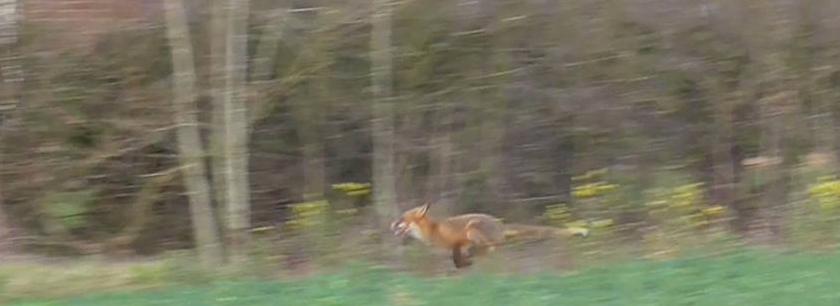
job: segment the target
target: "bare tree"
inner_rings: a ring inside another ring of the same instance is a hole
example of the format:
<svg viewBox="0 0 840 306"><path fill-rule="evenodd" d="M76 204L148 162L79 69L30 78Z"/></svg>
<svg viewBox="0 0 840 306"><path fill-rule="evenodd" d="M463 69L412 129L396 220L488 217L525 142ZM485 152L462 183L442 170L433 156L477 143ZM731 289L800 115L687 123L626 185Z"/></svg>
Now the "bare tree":
<svg viewBox="0 0 840 306"><path fill-rule="evenodd" d="M0 2L0 52L0 75L2 75L2 86L4 94L0 103L0 129L5 130L4 126L8 125L7 120L18 107L18 95L23 78L22 67L20 64L20 57L17 51L19 31L20 4L18 0L4 0ZM8 251L11 246L6 244L11 236L11 226L8 222L4 209L4 202L2 194L5 190L0 190L0 256L4 251ZM0 131L0 138L2 138L2 131Z"/></svg>
<svg viewBox="0 0 840 306"><path fill-rule="evenodd" d="M387 223L387 219L394 216L395 205L393 202L396 197L394 175L394 133L392 87L391 21L392 15L392 5L390 0L374 0L371 41L370 47L372 66L372 92L374 97L372 123L373 145L374 154L373 161L373 174L374 200L378 216L382 222Z"/></svg>
<svg viewBox="0 0 840 306"><path fill-rule="evenodd" d="M178 157L182 167L182 174L189 199L191 216L194 234L200 259L204 265L216 265L222 261L222 245L217 232L218 226L213 213L209 183L206 176L206 170L202 160L205 153L201 141L197 125L196 90L196 75L194 69L194 58L182 0L166 0L165 5L166 31L172 56L174 120L177 126Z"/></svg>
<svg viewBox="0 0 840 306"><path fill-rule="evenodd" d="M253 58L253 63L250 75L251 81L260 81L265 80L270 77L274 62L273 60L285 31L286 24L289 22L290 15L287 8L283 7L274 9L269 15L269 21L263 27L263 34L260 36L255 49L255 54Z"/></svg>
<svg viewBox="0 0 840 306"><path fill-rule="evenodd" d="M210 66L209 81L211 85L210 94L212 101L212 128L213 134L210 138L211 164L215 200L221 212L223 205L227 205L226 196L227 191L226 184L226 172L225 137L225 129L226 77L227 20L227 8L229 0L212 0L210 4Z"/></svg>
<svg viewBox="0 0 840 306"><path fill-rule="evenodd" d="M235 260L242 260L242 248L247 241L250 224L250 193L248 175L248 113L244 101L244 90L246 83L247 41L247 31L249 0L231 0L227 19L228 29L227 34L225 91L224 108L224 142L226 186L227 212L227 227L231 245L231 251Z"/></svg>
<svg viewBox="0 0 840 306"><path fill-rule="evenodd" d="M21 10L21 6L18 0L2 0L0 3L0 74L2 78L4 93L0 102L0 111L5 113L11 110L17 109L19 90L23 80L22 68L20 55L17 49L19 33L19 26L18 22Z"/></svg>

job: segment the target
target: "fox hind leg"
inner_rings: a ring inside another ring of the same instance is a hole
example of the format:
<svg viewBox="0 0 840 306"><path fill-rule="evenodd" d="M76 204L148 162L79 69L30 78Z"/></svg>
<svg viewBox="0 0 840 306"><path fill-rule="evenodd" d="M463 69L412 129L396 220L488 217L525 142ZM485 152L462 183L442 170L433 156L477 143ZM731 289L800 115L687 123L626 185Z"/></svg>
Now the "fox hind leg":
<svg viewBox="0 0 840 306"><path fill-rule="evenodd" d="M490 240L476 227L480 221L476 220L472 220L465 225L467 239L471 241L475 245L486 245L490 244Z"/></svg>
<svg viewBox="0 0 840 306"><path fill-rule="evenodd" d="M467 229L466 233L467 239L471 241L470 250L470 256L481 256L486 254L495 250L495 244L491 242L488 238L477 229L476 230L475 226L479 221L472 221L467 224Z"/></svg>

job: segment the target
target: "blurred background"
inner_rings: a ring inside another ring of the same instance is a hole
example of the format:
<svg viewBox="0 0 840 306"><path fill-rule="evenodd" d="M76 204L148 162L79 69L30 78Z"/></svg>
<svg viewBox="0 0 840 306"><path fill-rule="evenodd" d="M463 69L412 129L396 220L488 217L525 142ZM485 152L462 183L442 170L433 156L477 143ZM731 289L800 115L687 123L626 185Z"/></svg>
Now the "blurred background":
<svg viewBox="0 0 840 306"><path fill-rule="evenodd" d="M550 226L582 226L593 230L590 238L511 244L483 270L517 274L569 270L637 259L672 260L695 254L715 254L744 249L834 252L840 239L840 181L837 177L840 147L840 2L829 0L625 0L619 1L461 0L1 0L0 17L0 296L8 299L160 285L239 276L280 279L326 274L349 264L363 262L423 276L441 276L451 267L449 256L415 243L400 244L386 228L403 210L431 201L434 218L476 212L492 214L510 222Z"/></svg>

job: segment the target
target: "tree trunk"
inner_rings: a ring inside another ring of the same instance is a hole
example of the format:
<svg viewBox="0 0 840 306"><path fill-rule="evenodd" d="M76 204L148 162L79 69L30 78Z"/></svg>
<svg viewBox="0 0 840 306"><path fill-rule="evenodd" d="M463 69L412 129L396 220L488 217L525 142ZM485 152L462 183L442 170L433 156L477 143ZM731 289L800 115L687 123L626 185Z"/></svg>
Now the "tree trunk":
<svg viewBox="0 0 840 306"><path fill-rule="evenodd" d="M296 116L298 120L297 128L299 136L303 144L303 194L304 201L315 201L323 198L326 175L324 159L325 153L324 149L323 126L325 122L324 115L329 93L329 87L324 84L326 76L318 76L306 87L311 88L310 94L297 100L297 112Z"/></svg>
<svg viewBox="0 0 840 306"><path fill-rule="evenodd" d="M455 192L454 167L453 131L451 127L453 126L452 110L449 102L443 102L439 107L438 117L440 130L433 136L435 145L431 153L433 157L431 166L432 170L430 178L432 182L430 191L431 195L430 201L439 202L438 205L442 204L440 212L448 215L458 210L454 206L453 196Z"/></svg>
<svg viewBox="0 0 840 306"><path fill-rule="evenodd" d="M785 205L788 194L789 180L789 162L783 154L784 149L784 128L783 123L785 114L768 115L765 119L769 143L763 149L766 155L782 160L782 161L773 165L769 168L765 177L768 181L763 192L765 206L761 212L764 216L769 241L776 241L780 235L781 221L779 217L781 215Z"/></svg>
<svg viewBox="0 0 840 306"><path fill-rule="evenodd" d="M4 138L4 133L9 125L9 118L18 118L14 114L19 108L19 98L20 90L23 79L23 72L19 54L17 49L19 32L19 26L18 21L21 15L21 3L17 0L1 0L0 5L0 37L0 49L3 53L0 59L0 75L2 75L2 89L3 95L0 96L0 141ZM9 242L13 236L12 227L5 214L5 201L3 195L4 190L0 190L0 258L6 253L10 252L13 246ZM4 148L0 147L0 155Z"/></svg>
<svg viewBox="0 0 840 306"><path fill-rule="evenodd" d="M15 118L14 114L19 108L19 98L24 78L20 53L18 49L21 12L22 4L19 0L0 0L0 76L2 76L2 84L0 89L3 93L0 97L0 125L5 125L10 119Z"/></svg>
<svg viewBox="0 0 840 306"><path fill-rule="evenodd" d="M9 225L5 215L4 208L1 201L0 204L0 259L2 259L4 255L8 254L12 248L12 244L10 242L12 237L11 226ZM0 202L3 198L0 195Z"/></svg>
<svg viewBox="0 0 840 306"><path fill-rule="evenodd" d="M555 149L558 160L555 177L556 186L560 201L570 207L574 205L573 201L572 192L573 187L572 182L573 170L575 154L574 137L574 113L568 113L561 116L557 116L558 123L556 123L558 130L557 132L560 138L557 142ZM642 171L642 175L646 174Z"/></svg>
<svg viewBox="0 0 840 306"><path fill-rule="evenodd" d="M374 0L371 44L372 78L372 89L374 100L373 107L372 126L374 159L373 166L373 177L374 199L377 214L380 220L380 226L387 226L388 220L396 215L394 202L395 196L394 163L394 123L393 119L392 82L391 25L391 15L392 5L389 0Z"/></svg>
<svg viewBox="0 0 840 306"><path fill-rule="evenodd" d="M9 242L13 237L11 227L6 217L5 210L5 198L3 193L6 191L4 189L0 189L0 261L5 254L9 253L12 248L12 244ZM4 148L0 145L0 154L2 154ZM2 163L3 159L0 157L0 165L4 165ZM3 134L0 134L0 139L2 139ZM0 186L5 186L7 185L1 184Z"/></svg>
<svg viewBox="0 0 840 306"><path fill-rule="evenodd" d="M325 114L330 113L328 108L331 103L332 96L329 84L331 76L331 69L320 69L305 82L305 94L297 99L293 108L296 112L295 116L297 133L302 143L303 197L304 201L315 201L323 199L326 179L324 135L326 121ZM328 58L329 42L322 40L316 40L313 44L313 48L304 55L308 60L315 59ZM321 20L321 16L316 14L306 22L314 24Z"/></svg>
<svg viewBox="0 0 840 306"><path fill-rule="evenodd" d="M487 189L491 197L500 201L507 202L510 198L505 181L505 173L502 165L504 157L504 144L508 132L507 117L509 113L509 104L504 94L499 94L506 90L507 86L501 86L502 89L495 89L496 84L492 79L480 84L483 88L479 92L479 101L485 101L474 108L480 117L477 148L478 162L478 167L487 179ZM486 61L479 69L480 75L490 75L511 69L507 61L502 60L502 56L485 50L482 58ZM491 48L495 48L496 44L491 44Z"/></svg>
<svg viewBox="0 0 840 306"><path fill-rule="evenodd" d="M326 175L324 159L323 129L324 122L323 115L326 111L322 107L321 103L325 96L324 92L329 90L326 86L322 86L323 76L316 76L302 85L301 94L289 99L292 112L292 124L295 128L295 132L300 142L301 154L300 161L302 176L298 181L301 185L303 202L318 201L323 198Z"/></svg>
<svg viewBox="0 0 840 306"><path fill-rule="evenodd" d="M250 193L248 173L248 147L249 139L248 115L244 100L244 87L246 79L247 43L247 28L249 12L249 0L233 0L229 1L226 58L226 66L224 112L224 148L226 173L227 225L232 258L235 262L244 260L243 250L249 239L248 230L250 226Z"/></svg>
<svg viewBox="0 0 840 306"><path fill-rule="evenodd" d="M831 121L831 125L828 129L833 132L831 141L834 153L835 162L840 164L840 97L834 96L830 99L829 103L833 103L830 107ZM838 72L836 76L837 79L832 83L836 86L840 84L840 72ZM840 167L834 170L840 176Z"/></svg>
<svg viewBox="0 0 840 306"><path fill-rule="evenodd" d="M227 4L229 0L211 0L210 25L210 82L211 86L210 91L212 102L212 134L209 139L211 152L211 166L215 199L217 210L217 220L224 220L225 205L227 205L226 195L227 191L226 184L226 163L224 142L225 124L225 89L226 65L227 13Z"/></svg>
<svg viewBox="0 0 840 306"><path fill-rule="evenodd" d="M259 38L256 47L255 55L253 61L250 77L252 81L262 81L270 78L274 67L274 61L279 45L284 33L287 20L289 18L288 9L284 8L279 8L274 11L268 24L264 26L263 33Z"/></svg>
<svg viewBox="0 0 840 306"><path fill-rule="evenodd" d="M310 143L305 144L304 151L304 201L315 201L323 198L325 177L324 152L320 137L316 135L310 135L306 140Z"/></svg>
<svg viewBox="0 0 840 306"><path fill-rule="evenodd" d="M222 245L217 232L218 226L214 217L211 203L210 188L206 175L206 171L203 161L204 154L198 129L196 99L196 77L194 69L194 59L182 0L165 0L166 35L169 42L172 56L173 78L173 92L174 120L177 126L177 136L178 156L182 167L182 174L189 201L193 230L199 257L202 263L209 267L221 263L222 255Z"/></svg>

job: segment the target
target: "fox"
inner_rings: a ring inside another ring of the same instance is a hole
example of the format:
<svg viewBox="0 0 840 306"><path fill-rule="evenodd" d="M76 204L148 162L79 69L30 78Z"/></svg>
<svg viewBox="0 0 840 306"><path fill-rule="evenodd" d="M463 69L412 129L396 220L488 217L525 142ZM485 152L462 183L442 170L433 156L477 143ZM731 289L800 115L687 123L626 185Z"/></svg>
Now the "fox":
<svg viewBox="0 0 840 306"><path fill-rule="evenodd" d="M390 228L394 235L401 238L412 238L420 241L428 246L446 250L451 253L451 259L456 269L462 269L471 266L474 258L493 252L512 238L523 236L530 236L538 238L563 237L589 237L589 229L578 227L560 228L544 226L513 224L506 224L500 219L492 215L480 213L470 213L453 216L440 220L434 220L428 214L431 203L426 203L408 210L390 223Z"/></svg>

